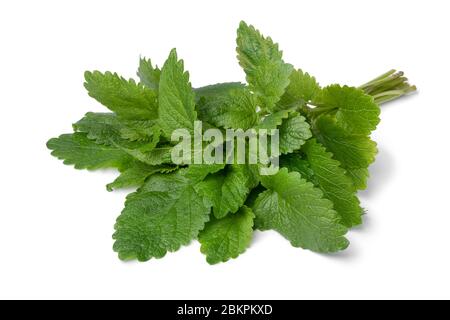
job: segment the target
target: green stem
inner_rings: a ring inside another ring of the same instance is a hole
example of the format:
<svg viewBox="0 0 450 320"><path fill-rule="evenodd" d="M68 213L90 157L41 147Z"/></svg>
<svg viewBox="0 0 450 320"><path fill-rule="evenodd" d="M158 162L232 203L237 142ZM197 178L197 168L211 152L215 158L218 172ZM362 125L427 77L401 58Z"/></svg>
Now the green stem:
<svg viewBox="0 0 450 320"><path fill-rule="evenodd" d="M376 84L388 77L391 76L396 73L396 70L394 68L386 73L374 79L363 85L359 87L360 89L367 88Z"/></svg>
<svg viewBox="0 0 450 320"><path fill-rule="evenodd" d="M360 89L364 91L365 93L373 96L376 103L381 104L397 99L409 93L416 91L417 89L416 87L409 84L407 79L402 71L398 72L395 70L391 70L386 73L358 87Z"/></svg>

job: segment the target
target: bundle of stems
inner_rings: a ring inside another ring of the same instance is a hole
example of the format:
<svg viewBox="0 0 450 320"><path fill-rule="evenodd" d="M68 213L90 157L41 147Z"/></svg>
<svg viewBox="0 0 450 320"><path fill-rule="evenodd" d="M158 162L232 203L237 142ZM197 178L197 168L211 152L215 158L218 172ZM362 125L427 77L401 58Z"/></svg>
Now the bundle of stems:
<svg viewBox="0 0 450 320"><path fill-rule="evenodd" d="M358 87L358 88L363 90L366 93L374 97L376 103L380 105L381 104L394 100L417 90L416 86L409 84L407 79L402 71L397 71L393 69L386 73Z"/></svg>

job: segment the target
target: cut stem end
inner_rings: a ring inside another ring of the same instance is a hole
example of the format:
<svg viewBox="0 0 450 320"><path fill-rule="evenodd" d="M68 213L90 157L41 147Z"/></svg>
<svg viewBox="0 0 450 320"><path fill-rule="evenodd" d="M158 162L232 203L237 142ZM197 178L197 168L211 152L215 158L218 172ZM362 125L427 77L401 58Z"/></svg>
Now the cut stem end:
<svg viewBox="0 0 450 320"><path fill-rule="evenodd" d="M407 79L402 71L397 71L393 69L382 75L358 87L360 89L364 91L365 93L373 96L376 103L380 104L397 99L405 95L417 90L416 86L409 84Z"/></svg>

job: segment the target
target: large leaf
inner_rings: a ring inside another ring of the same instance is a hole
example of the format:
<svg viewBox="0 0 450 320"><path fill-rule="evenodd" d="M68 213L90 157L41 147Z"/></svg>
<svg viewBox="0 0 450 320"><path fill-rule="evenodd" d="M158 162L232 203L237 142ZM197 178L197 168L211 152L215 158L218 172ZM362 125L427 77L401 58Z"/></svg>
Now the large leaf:
<svg viewBox="0 0 450 320"><path fill-rule="evenodd" d="M347 133L352 134L369 135L376 127L380 120L379 118L380 110L379 106L374 101L373 97L364 93L362 90L352 87L336 85L330 85L332 86L325 87L316 98L316 102L319 104L319 108L331 112L336 112L336 124L344 129Z"/></svg>
<svg viewBox="0 0 450 320"><path fill-rule="evenodd" d="M329 116L325 115L320 115L313 123L313 130L317 138L333 155L335 159L339 161L344 169L346 169L347 173L352 179L356 189L365 189L368 176L368 168L370 164L374 162L377 151L376 143L371 140L369 136L363 135L350 134L341 127L337 125L336 120Z"/></svg>
<svg viewBox="0 0 450 320"><path fill-rule="evenodd" d="M352 179L346 175L346 171L340 167L339 161L333 159L331 153L327 152L324 147L313 139L307 142L302 148L301 153L295 153L282 158L281 165L288 167L290 171L296 171L323 191L325 197L333 202L334 208L342 219L343 224L349 227L361 224L361 215L363 211L359 204L359 201L356 195L353 184Z"/></svg>
<svg viewBox="0 0 450 320"><path fill-rule="evenodd" d="M136 259L140 261L146 261L152 258L161 258L169 251L176 251L183 245L187 244L198 236L199 231L203 229L205 224L209 219L210 208L195 189L195 184L202 180L211 170L208 166L183 169L171 174L157 174L150 176L142 188L127 197L124 210L118 218L115 227L116 231L113 236L115 240L114 249L122 260Z"/></svg>
<svg viewBox="0 0 450 320"><path fill-rule="evenodd" d="M323 197L322 191L303 179L297 171L289 173L287 169L283 168L275 175L262 177L262 185L268 189L258 196L253 208L256 218L255 223L258 228L262 230L272 229L277 231L290 241L293 246L320 252L335 252L347 248L349 242L344 236L348 229L340 224L340 218L333 209L333 203Z"/></svg>

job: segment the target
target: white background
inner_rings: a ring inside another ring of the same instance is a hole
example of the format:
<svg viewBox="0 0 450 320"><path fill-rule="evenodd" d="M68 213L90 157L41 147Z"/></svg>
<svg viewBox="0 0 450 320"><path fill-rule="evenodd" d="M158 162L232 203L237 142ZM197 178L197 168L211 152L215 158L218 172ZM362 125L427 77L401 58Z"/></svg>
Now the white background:
<svg viewBox="0 0 450 320"><path fill-rule="evenodd" d="M0 133L1 140L0 173L0 298L211 298L297 299L330 298L450 298L450 205L449 142L450 1L241 1L33 1L7 0L0 3ZM404 70L420 93L382 107L382 121L373 137L379 144L379 155L371 170L369 190L361 193L362 204L368 211L364 226L350 232L351 247L344 254L322 255L293 248L280 236L273 232L257 233L251 246L241 257L225 264L208 266L195 243L165 257L145 263L122 263L111 249L113 225L122 208L126 192L107 193L104 185L116 177L113 171L97 172L79 171L50 156L45 144L49 138L71 130L71 123L82 117L85 112L106 110L84 92L82 73L86 70L116 71L127 77L134 77L139 55L150 56L155 63L162 64L172 47L177 47L195 87L216 82L245 80L235 58L235 31L242 18L278 42L285 53L285 60L315 75L321 84L338 83L360 84L392 68Z"/></svg>

